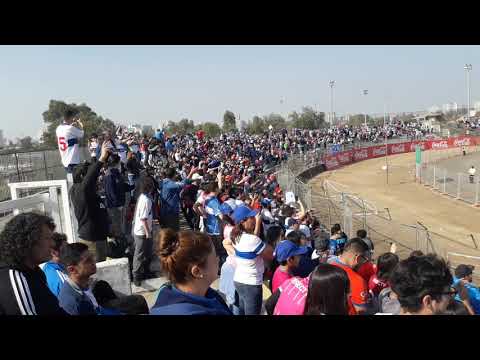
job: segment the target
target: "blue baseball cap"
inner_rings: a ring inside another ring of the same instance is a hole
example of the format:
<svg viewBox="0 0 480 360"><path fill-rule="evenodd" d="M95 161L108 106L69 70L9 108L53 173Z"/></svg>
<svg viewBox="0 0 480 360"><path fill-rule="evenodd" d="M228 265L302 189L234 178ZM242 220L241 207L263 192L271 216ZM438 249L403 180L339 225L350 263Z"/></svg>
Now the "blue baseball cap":
<svg viewBox="0 0 480 360"><path fill-rule="evenodd" d="M286 261L289 258L294 256L306 254L308 252L308 248L305 246L299 246L292 242L288 240L284 240L279 243L278 244L275 250L275 256L278 262Z"/></svg>
<svg viewBox="0 0 480 360"><path fill-rule="evenodd" d="M232 215L232 219L234 220L235 224L238 224L250 217L254 217L256 216L258 212L252 209L245 205L239 205L234 211Z"/></svg>
<svg viewBox="0 0 480 360"><path fill-rule="evenodd" d="M225 202L221 204L220 208L220 212L224 215L229 215L234 211L230 205L227 203Z"/></svg>
<svg viewBox="0 0 480 360"><path fill-rule="evenodd" d="M265 199L262 199L261 204L263 206L269 206L271 203L273 201L267 198L263 198Z"/></svg>

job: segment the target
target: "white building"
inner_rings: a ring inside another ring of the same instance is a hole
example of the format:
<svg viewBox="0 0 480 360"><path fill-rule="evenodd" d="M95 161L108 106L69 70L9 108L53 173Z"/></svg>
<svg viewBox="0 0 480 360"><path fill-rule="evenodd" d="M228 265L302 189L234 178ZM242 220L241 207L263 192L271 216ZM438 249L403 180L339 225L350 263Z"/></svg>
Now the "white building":
<svg viewBox="0 0 480 360"><path fill-rule="evenodd" d="M3 136L3 130L0 130L0 147L2 147L6 145L6 141L4 137Z"/></svg>

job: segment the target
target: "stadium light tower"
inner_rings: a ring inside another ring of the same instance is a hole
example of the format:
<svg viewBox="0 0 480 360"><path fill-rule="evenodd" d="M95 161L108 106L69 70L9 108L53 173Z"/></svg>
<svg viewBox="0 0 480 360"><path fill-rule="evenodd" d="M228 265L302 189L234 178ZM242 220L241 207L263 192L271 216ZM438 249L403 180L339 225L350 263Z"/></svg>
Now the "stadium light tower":
<svg viewBox="0 0 480 360"><path fill-rule="evenodd" d="M334 114L333 105L333 90L335 83L334 79L329 82L330 90L331 88L330 95L330 125L333 125L333 118Z"/></svg>
<svg viewBox="0 0 480 360"><path fill-rule="evenodd" d="M367 126L367 112L365 112L364 123L365 129ZM364 96L368 95L368 90L364 89L366 90L362 90L364 91L362 92Z"/></svg>
<svg viewBox="0 0 480 360"><path fill-rule="evenodd" d="M472 69L472 65L470 64L465 64L464 68L466 71L467 92L467 121L469 121L470 115L470 72Z"/></svg>

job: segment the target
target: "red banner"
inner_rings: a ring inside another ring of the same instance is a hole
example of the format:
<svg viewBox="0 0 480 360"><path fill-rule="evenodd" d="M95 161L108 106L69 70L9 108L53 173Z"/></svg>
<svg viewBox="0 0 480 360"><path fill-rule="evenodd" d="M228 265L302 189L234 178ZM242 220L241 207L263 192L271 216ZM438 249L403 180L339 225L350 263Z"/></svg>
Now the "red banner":
<svg viewBox="0 0 480 360"><path fill-rule="evenodd" d="M393 144L388 144L387 148L383 145L373 146L371 147L340 152L334 155L324 156L325 166L327 170L332 170L351 163L385 156L388 148L388 154L391 155L406 153L415 151L417 145L421 147L422 150L439 150L480 144L480 137L463 136L442 140L422 140Z"/></svg>

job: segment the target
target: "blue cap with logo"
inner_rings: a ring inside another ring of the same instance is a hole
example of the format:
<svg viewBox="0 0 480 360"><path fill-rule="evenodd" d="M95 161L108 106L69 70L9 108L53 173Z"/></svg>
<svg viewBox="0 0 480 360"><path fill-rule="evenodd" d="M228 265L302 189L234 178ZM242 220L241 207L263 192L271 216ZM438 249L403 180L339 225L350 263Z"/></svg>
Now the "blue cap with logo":
<svg viewBox="0 0 480 360"><path fill-rule="evenodd" d="M235 224L238 224L250 217L254 217L257 215L257 211L253 210L247 206L245 205L239 205L234 211L232 215L232 219L234 220Z"/></svg>
<svg viewBox="0 0 480 360"><path fill-rule="evenodd" d="M305 246L299 246L292 242L288 240L284 240L279 243L278 244L275 250L275 256L278 262L286 261L289 258L294 256L306 254L308 252L308 248Z"/></svg>

